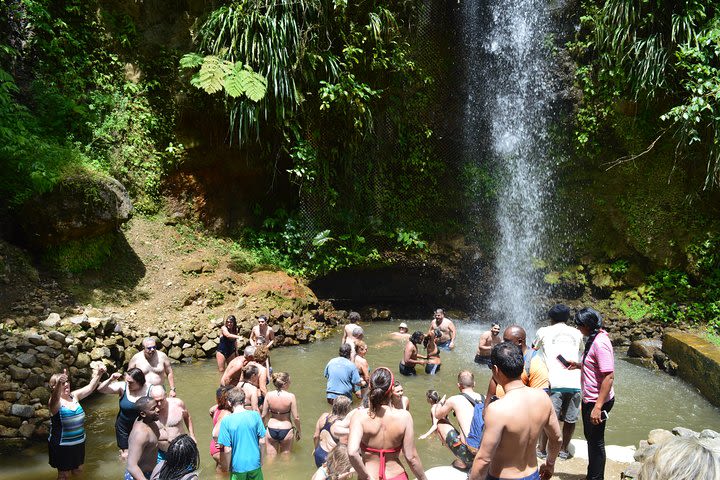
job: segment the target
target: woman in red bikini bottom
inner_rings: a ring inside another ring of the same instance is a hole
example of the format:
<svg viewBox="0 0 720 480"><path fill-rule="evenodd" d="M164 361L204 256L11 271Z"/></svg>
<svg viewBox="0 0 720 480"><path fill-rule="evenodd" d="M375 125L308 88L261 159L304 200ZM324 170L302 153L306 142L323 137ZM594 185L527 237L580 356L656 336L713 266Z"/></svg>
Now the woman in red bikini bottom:
<svg viewBox="0 0 720 480"><path fill-rule="evenodd" d="M351 462L360 480L371 478L369 472L379 472L372 477L381 480L407 480L408 477L398 457L401 451L407 460L410 468L418 480L427 480L414 443L414 429L412 417L408 411L394 408L392 402L394 379L393 373L385 367L379 367L373 371L370 380L369 395L369 409L357 411L352 417L348 441L348 451Z"/></svg>

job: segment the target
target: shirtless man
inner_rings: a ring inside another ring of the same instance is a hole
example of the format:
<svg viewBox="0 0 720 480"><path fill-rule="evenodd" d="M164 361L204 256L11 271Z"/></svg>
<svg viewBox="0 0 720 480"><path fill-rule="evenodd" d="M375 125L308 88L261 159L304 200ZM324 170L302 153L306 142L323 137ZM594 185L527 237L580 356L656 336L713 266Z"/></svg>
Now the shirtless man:
<svg viewBox="0 0 720 480"><path fill-rule="evenodd" d="M167 398L164 387L160 385L155 385L150 388L149 396L156 401L159 411L159 417L156 422L159 428L158 451L158 460L164 460L168 448L171 441L182 434L189 434L195 440L194 430L192 420L184 402L178 398Z"/></svg>
<svg viewBox="0 0 720 480"><path fill-rule="evenodd" d="M349 323L344 326L343 332L343 336L341 340L341 344L348 343L349 338L353 337L355 329L361 328L359 324L361 317L359 313L352 311L348 316Z"/></svg>
<svg viewBox="0 0 720 480"><path fill-rule="evenodd" d="M269 348L273 345L274 341L274 332L272 328L268 325L266 316L262 315L258 318L258 325L254 326L251 331L250 338L250 344L253 346L257 346L259 339L264 339L264 344Z"/></svg>
<svg viewBox="0 0 720 480"><path fill-rule="evenodd" d="M156 423L159 417L159 408L156 401L148 396L139 398L136 403L139 413L139 418L134 424L129 436L128 445L127 467L123 480L148 480L157 463L158 449L158 441L160 436L159 429Z"/></svg>
<svg viewBox="0 0 720 480"><path fill-rule="evenodd" d="M403 355L403 359L399 365L399 372L403 375L410 376L418 374L415 370L416 365L425 365L428 361L423 358L418 358L418 350L417 345L422 343L424 336L422 332L416 331L411 336L406 343Z"/></svg>
<svg viewBox="0 0 720 480"><path fill-rule="evenodd" d="M456 329L452 321L444 316L444 309L437 309L434 314L434 318L431 322L428 334L429 334L439 328L441 335L436 342L438 347L448 351L453 349L455 345Z"/></svg>
<svg viewBox="0 0 720 480"><path fill-rule="evenodd" d="M543 390L526 387L520 378L524 368L524 361L521 349L517 345L510 342L504 342L492 348L491 356L493 377L506 393L504 397L488 404L483 438L480 448L475 457L469 477L470 480L483 480L524 478L529 480L550 479L554 472L554 465L561 445L561 434L559 424L549 397ZM536 454L536 443L542 430L548 437L548 456L545 463L538 470Z"/></svg>
<svg viewBox="0 0 720 480"><path fill-rule="evenodd" d="M448 432L444 440L446 444L457 459L452 464L463 471L469 468L473 461L473 456L479 445L468 445L467 435L470 431L475 409L475 403L484 401L482 395L474 391L475 382L473 372L465 370L458 373L457 386L460 393L447 399L443 398L435 409L435 417L439 420L447 419L448 415L453 412L457 420L460 431L454 429Z"/></svg>
<svg viewBox="0 0 720 480"><path fill-rule="evenodd" d="M474 361L480 365L485 365L489 367L491 366L490 361L490 354L493 347L501 342L501 339L499 335L500 331L500 327L499 323L491 323L491 330L484 332L480 337L477 352Z"/></svg>
<svg viewBox="0 0 720 480"><path fill-rule="evenodd" d="M221 378L220 383L221 386L235 386L239 383L243 368L247 363L244 355L234 358L226 367Z"/></svg>
<svg viewBox="0 0 720 480"><path fill-rule="evenodd" d="M406 341L410 336L410 332L409 334L407 323L403 322L399 324L397 332L391 332L390 337L396 340Z"/></svg>
<svg viewBox="0 0 720 480"><path fill-rule="evenodd" d="M365 357L368 350L367 344L364 341L360 340L356 342L356 355L354 359L354 362L362 379L361 387L361 395L364 395L367 391L367 386L368 386L370 377L369 372L369 364Z"/></svg>
<svg viewBox="0 0 720 480"><path fill-rule="evenodd" d="M164 353L157 350L156 342L151 336L142 340L143 350L135 354L131 359L127 369L138 368L145 374L146 385L164 385L166 376L170 386L169 397L175 397L176 391L173 371L171 366L169 357Z"/></svg>

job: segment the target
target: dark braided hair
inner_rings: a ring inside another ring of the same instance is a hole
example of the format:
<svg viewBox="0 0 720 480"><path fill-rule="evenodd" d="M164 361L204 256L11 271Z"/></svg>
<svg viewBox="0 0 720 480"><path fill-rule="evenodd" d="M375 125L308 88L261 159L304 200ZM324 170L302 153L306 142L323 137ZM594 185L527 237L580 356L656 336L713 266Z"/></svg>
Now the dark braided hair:
<svg viewBox="0 0 720 480"><path fill-rule="evenodd" d="M392 394L394 379L392 373L386 367L378 367L373 372L370 379L370 389L368 394L369 402L369 409L372 414L376 413L382 405L387 404Z"/></svg>
<svg viewBox="0 0 720 480"><path fill-rule="evenodd" d="M575 320L575 324L578 326L583 326L589 329L590 333L586 342L584 352L582 357L584 361L596 337L600 331L603 325L603 320L601 314L593 308L585 307L576 313Z"/></svg>
<svg viewBox="0 0 720 480"><path fill-rule="evenodd" d="M181 479L186 474L197 471L199 467L199 452L195 442L188 434L182 434L170 442L166 456L166 460L158 473L158 480L176 480Z"/></svg>

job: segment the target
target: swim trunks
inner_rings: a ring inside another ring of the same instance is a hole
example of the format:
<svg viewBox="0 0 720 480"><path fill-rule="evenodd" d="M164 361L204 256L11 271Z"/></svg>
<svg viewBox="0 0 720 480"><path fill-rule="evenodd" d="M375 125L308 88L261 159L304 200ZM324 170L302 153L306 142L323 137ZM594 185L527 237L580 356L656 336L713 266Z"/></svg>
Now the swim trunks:
<svg viewBox="0 0 720 480"><path fill-rule="evenodd" d="M235 472L231 472L230 480L264 480L263 474L261 468L256 469L251 471L239 473Z"/></svg>
<svg viewBox="0 0 720 480"><path fill-rule="evenodd" d="M481 356L480 354L476 354L475 358L474 359L475 363L479 364L480 365L485 365L489 367L491 367L491 363L490 356Z"/></svg>
<svg viewBox="0 0 720 480"><path fill-rule="evenodd" d="M520 478L512 479L510 480L540 480L541 478L537 469L535 472L528 476ZM507 480L497 477L493 476L489 474L487 476L487 480Z"/></svg>
<svg viewBox="0 0 720 480"><path fill-rule="evenodd" d="M449 351L451 351L450 344L452 340L447 340L446 342L438 343L437 342L437 347L444 350Z"/></svg>
<svg viewBox="0 0 720 480"><path fill-rule="evenodd" d="M441 364L426 364L425 367L425 373L430 375L434 375L440 372Z"/></svg>
<svg viewBox="0 0 720 480"><path fill-rule="evenodd" d="M448 447L455 456L457 458L465 464L469 466L472 465L476 451L471 451L471 447L462 442L460 435L454 428L448 432L445 439L445 442Z"/></svg>
<svg viewBox="0 0 720 480"><path fill-rule="evenodd" d="M414 366L413 367L409 367L401 363L399 365L399 371L402 375L409 376L417 375L417 373Z"/></svg>
<svg viewBox="0 0 720 480"><path fill-rule="evenodd" d="M132 476L128 470L125 470L124 477L124 479L122 480L134 480L133 476ZM149 480L151 477L152 472L143 472L143 474L145 477L145 478Z"/></svg>

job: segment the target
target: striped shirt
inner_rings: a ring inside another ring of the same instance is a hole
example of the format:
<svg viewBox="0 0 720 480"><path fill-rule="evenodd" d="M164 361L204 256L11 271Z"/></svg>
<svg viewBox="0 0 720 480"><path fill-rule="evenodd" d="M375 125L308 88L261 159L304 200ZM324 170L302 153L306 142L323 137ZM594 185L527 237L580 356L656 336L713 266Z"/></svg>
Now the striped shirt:
<svg viewBox="0 0 720 480"><path fill-rule="evenodd" d="M58 445L65 446L76 445L85 442L86 437L84 428L85 414L79 403L75 409L71 409L61 404L59 411L51 417L51 425L49 441Z"/></svg>

